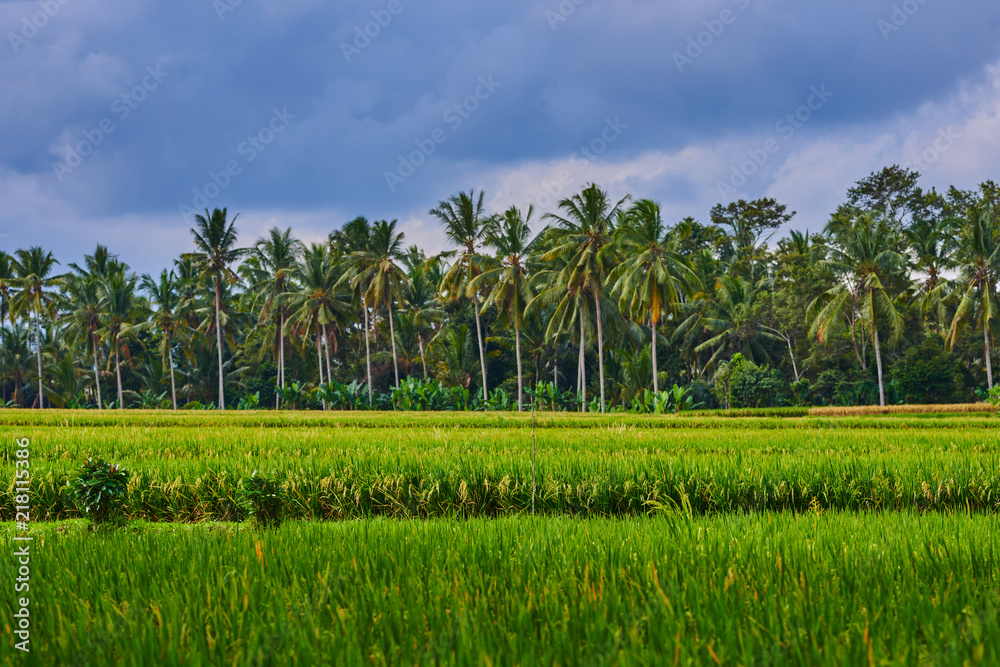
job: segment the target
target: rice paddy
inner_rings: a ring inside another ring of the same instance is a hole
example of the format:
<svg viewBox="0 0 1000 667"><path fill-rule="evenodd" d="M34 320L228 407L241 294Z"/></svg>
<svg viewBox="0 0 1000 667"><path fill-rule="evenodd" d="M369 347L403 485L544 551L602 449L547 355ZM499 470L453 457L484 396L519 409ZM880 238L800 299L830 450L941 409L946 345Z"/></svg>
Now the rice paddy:
<svg viewBox="0 0 1000 667"><path fill-rule="evenodd" d="M668 417L539 415L536 431L536 514L532 515L532 431L528 415L210 414L48 412L5 412L0 519L14 519L14 438L32 441L33 624L35 643L27 664L364 664L683 665L996 664L1000 659L1000 538L996 529L1000 492L997 416L941 414L838 417ZM89 455L120 463L133 473L124 502L127 526L90 531L66 485ZM253 529L238 499L242 479L255 470L282 480L287 520L278 529ZM3 665L23 662L9 640L3 648ZM15 605L9 584L0 601L9 620Z"/></svg>

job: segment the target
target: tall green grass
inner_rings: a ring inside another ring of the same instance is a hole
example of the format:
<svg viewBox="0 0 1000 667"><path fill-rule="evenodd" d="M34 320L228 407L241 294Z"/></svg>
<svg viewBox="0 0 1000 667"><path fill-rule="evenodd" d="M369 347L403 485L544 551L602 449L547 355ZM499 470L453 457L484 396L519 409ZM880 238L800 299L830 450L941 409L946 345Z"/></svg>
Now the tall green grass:
<svg viewBox="0 0 1000 667"><path fill-rule="evenodd" d="M531 506L531 431L518 428L389 428L298 426L283 428L214 426L145 428L134 425L83 427L0 427L5 443L0 452L0 520L13 519L14 437L32 439L34 517L55 519L78 516L65 484L89 455L120 463L134 473L126 500L127 516L161 521L234 520L242 518L237 501L240 480L254 471L284 479L290 517L325 519L368 517L491 516L524 512ZM729 422L729 429L644 429L625 425L582 428L544 429L537 431L538 509L549 514L633 515L680 507L699 513L736 511L803 510L815 505L828 509L873 510L912 509L990 512L1000 510L1000 444L984 429L888 429L754 428L758 421Z"/></svg>
<svg viewBox="0 0 1000 667"><path fill-rule="evenodd" d="M691 519L677 514L654 519L578 520L525 517L474 521L294 523L262 533L235 526L165 526L145 524L111 533L87 533L81 526L37 528L32 549L32 654L23 657L5 649L2 664L87 665L395 665L399 664L586 665L632 664L697 665L987 665L1000 663L1000 537L993 518L979 516L896 514L814 514L742 515ZM10 620L14 601L0 596L0 612Z"/></svg>
<svg viewBox="0 0 1000 667"><path fill-rule="evenodd" d="M0 409L0 427L129 427L142 429L168 427L205 428L333 428L348 427L371 428L531 428L533 419L528 412L428 412L248 411L117 411ZM656 415L535 412L535 428L602 428L622 426L649 429L733 428L734 421L747 421L756 429L819 428L840 429L964 428L1000 429L1000 417L991 412L898 414L851 416L810 416L807 408L777 408L685 412L679 415Z"/></svg>

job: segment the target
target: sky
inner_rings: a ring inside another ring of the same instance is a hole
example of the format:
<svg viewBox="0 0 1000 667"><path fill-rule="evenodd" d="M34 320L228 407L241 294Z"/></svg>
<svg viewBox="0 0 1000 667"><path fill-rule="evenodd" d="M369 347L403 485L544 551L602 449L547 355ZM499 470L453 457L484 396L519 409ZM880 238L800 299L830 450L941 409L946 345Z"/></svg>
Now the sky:
<svg viewBox="0 0 1000 667"><path fill-rule="evenodd" d="M852 183L885 166L899 164L920 171L922 188L970 187L1000 176L1000 6L995 0L706 0L508 0L497 2L394 0L331 3L324 0L0 0L0 250L42 245L63 263L78 262L100 242L139 272L156 272L193 247L190 230L195 212L226 206L247 246L273 226L290 227L305 241L318 241L357 215L398 221L407 241L434 253L447 247L429 208L460 191L484 189L489 211L535 205L537 230L560 200L594 181L613 195L657 199L668 223L690 216L707 223L711 206L740 198L773 197L798 213L787 227L819 231Z"/></svg>

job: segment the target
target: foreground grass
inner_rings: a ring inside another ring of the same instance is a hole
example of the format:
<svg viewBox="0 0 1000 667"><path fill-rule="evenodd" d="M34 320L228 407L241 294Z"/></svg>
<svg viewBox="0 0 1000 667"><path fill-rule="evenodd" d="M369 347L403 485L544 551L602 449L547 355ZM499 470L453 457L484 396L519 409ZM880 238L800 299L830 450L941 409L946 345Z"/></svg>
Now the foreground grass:
<svg viewBox="0 0 1000 667"><path fill-rule="evenodd" d="M679 515L623 520L583 520L518 517L490 520L300 522L262 533L229 524L201 525L140 524L107 533L89 533L80 522L36 527L32 550L32 613L34 650L27 663L80 665L457 664L861 665L866 664L976 665L1000 662L1000 539L993 519L983 516L823 513L806 515L750 515L692 519ZM0 598L0 614L10 620L14 602L6 595ZM22 663L5 651L4 664Z"/></svg>
<svg viewBox="0 0 1000 667"><path fill-rule="evenodd" d="M28 411L0 412L0 521L13 519L14 440L24 437L31 439L33 518L55 520L79 516L65 483L90 455L124 464L134 475L126 501L129 518L168 521L239 520L242 514L236 500L241 479L256 470L285 480L290 517L324 519L374 517L493 516L523 512L532 506L532 434L527 416L361 414L386 427L341 423L342 416L279 414L252 418L239 413L217 414L42 412L31 426L18 423ZM555 427L537 429L537 506L543 513L611 516L634 515L681 507L697 513L810 509L863 510L914 509L993 513L1000 509L1000 446L992 427L1000 423L996 417L911 417L750 419L646 417L675 425L671 428L645 427L603 416L580 416L593 422L582 428L574 416L551 415ZM857 421L883 426L840 428L830 426Z"/></svg>

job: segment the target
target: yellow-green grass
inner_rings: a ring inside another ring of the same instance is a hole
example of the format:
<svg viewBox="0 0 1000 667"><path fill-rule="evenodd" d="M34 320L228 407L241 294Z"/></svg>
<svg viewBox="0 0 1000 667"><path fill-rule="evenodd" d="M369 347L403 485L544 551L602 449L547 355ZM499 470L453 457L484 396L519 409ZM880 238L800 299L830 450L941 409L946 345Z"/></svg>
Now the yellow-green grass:
<svg viewBox="0 0 1000 667"><path fill-rule="evenodd" d="M276 415L139 413L126 415L53 411L28 420L25 410L0 413L1 519L13 519L14 441L30 438L34 519L78 516L65 483L89 455L124 464L134 475L126 502L129 518L182 521L242 518L236 499L241 478L255 471L285 480L289 517L327 519L381 515L400 517L500 515L530 510L532 433L528 416L447 414L419 415L366 414L341 416L281 413ZM994 429L1000 419L963 416L934 418L656 419L630 421L620 416L548 416L559 427L537 428L537 508L548 514L634 515L680 507L699 513L808 509L894 510L911 508L991 513L1000 508L1000 450Z"/></svg>
<svg viewBox="0 0 1000 667"><path fill-rule="evenodd" d="M140 524L110 532L87 532L82 522L33 529L31 586L32 654L10 651L13 595L0 596L0 608L7 629L2 664L73 665L430 665L434 664L551 665L988 665L1000 663L1000 537L994 517L903 512L894 514L832 513L731 515L693 518L678 514L621 520L520 517L486 520L295 522L261 534L240 524Z"/></svg>
<svg viewBox="0 0 1000 667"><path fill-rule="evenodd" d="M987 404L970 404L966 406L899 406L922 408L916 412L889 408L791 408L696 411L673 415L646 415L622 413L598 414L594 413L510 412L380 412L358 411L211 411L129 410L125 411L0 409L0 426L32 428L45 426L162 428L167 427L283 428L300 427L332 428L343 427L374 428L531 428L533 423L537 429L632 427L654 429L733 428L734 421L744 421L759 429L817 428L843 429L948 428L958 427L1000 429L1000 417Z"/></svg>

